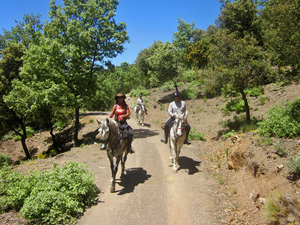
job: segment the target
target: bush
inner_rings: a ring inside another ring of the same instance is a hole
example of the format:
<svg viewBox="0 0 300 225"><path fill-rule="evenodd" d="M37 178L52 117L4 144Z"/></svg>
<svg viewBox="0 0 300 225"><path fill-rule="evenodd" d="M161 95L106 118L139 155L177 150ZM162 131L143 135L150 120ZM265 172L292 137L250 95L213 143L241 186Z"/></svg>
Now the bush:
<svg viewBox="0 0 300 225"><path fill-rule="evenodd" d="M297 177L299 177L300 175L300 156L296 157L290 157L289 159L290 161L291 162L287 163L287 165L291 173L295 175Z"/></svg>
<svg viewBox="0 0 300 225"><path fill-rule="evenodd" d="M203 133L199 132L194 128L190 131L189 135L189 139L192 140L201 140L205 141L206 139L205 140L205 135Z"/></svg>
<svg viewBox="0 0 300 225"><path fill-rule="evenodd" d="M296 136L300 134L300 98L292 102L288 102L284 107L275 106L271 109L269 111L265 118L262 122L258 123L259 127L258 126L257 132L265 136L286 137L290 138Z"/></svg>
<svg viewBox="0 0 300 225"><path fill-rule="evenodd" d="M276 142L276 144L274 146L276 151L277 152L275 153L281 157L285 157L287 154L287 150L281 146L280 142Z"/></svg>
<svg viewBox="0 0 300 225"><path fill-rule="evenodd" d="M186 100L195 99L197 98L197 93L195 89L194 88L190 88L188 89L184 89L180 94L182 98Z"/></svg>
<svg viewBox="0 0 300 225"><path fill-rule="evenodd" d="M93 204L99 192L98 188L94 184L95 177L87 171L86 165L78 163L68 162L60 169L54 163L52 170L43 172L38 171L31 173L26 177L20 173L10 172L7 168L0 170L0 180L2 180L2 184L0 187L1 198L0 203L0 208L3 210L15 209L20 211L25 218L28 219L37 224L75 224L79 214L83 213L84 207Z"/></svg>
<svg viewBox="0 0 300 225"><path fill-rule="evenodd" d="M247 89L245 91L246 94L252 97L256 97L260 96L264 94L264 88L261 86L257 86L259 87L255 87Z"/></svg>
<svg viewBox="0 0 300 225"><path fill-rule="evenodd" d="M222 112L226 114L227 114L228 111L236 111L238 113L244 112L245 110L244 102L241 98L237 98L233 100L232 100L226 104L226 105L223 109L222 107Z"/></svg>
<svg viewBox="0 0 300 225"><path fill-rule="evenodd" d="M144 95L142 96L146 96L150 95L150 90L132 90L129 95L131 96L129 97L139 97L140 94Z"/></svg>
<svg viewBox="0 0 300 225"><path fill-rule="evenodd" d="M4 166L5 165L10 165L12 162L11 158L9 156L3 155L0 153L0 168Z"/></svg>

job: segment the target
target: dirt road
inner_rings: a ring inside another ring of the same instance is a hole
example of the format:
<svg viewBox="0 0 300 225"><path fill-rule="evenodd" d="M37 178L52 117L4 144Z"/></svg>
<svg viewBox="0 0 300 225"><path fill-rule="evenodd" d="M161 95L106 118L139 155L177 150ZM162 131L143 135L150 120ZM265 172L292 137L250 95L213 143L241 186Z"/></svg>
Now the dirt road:
<svg viewBox="0 0 300 225"><path fill-rule="evenodd" d="M128 123L134 128L134 137L133 146L135 153L129 155L126 164L127 173L120 181L120 167L117 176L116 193L110 193L110 173L109 162L106 156L106 151L99 151L99 144L88 145L77 149L76 156L78 160L88 164L90 169L94 172L97 178L96 185L100 188L101 192L99 198L100 203L88 209L77 223L81 225L108 224L187 224L222 224L221 205L216 197L214 192L215 180L205 172L200 158L200 154L194 144L183 147L180 159L181 168L177 174L173 174L171 165L169 161L169 146L159 141L162 136L162 130L156 125L151 126L147 121L144 127L138 126L134 118L131 118ZM108 115L92 115L93 120L104 119ZM67 154L75 154L71 152Z"/></svg>

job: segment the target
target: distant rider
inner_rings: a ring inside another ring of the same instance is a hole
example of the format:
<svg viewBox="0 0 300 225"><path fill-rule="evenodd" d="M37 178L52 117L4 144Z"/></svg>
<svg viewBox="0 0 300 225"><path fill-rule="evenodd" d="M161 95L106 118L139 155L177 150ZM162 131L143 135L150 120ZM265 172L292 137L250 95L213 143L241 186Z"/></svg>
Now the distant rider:
<svg viewBox="0 0 300 225"><path fill-rule="evenodd" d="M139 109L140 110L142 106L140 105L144 104L143 97L142 99L142 94L140 94L138 99L137 100L137 113ZM145 105L144 107L145 111L145 112L147 116L147 111Z"/></svg>

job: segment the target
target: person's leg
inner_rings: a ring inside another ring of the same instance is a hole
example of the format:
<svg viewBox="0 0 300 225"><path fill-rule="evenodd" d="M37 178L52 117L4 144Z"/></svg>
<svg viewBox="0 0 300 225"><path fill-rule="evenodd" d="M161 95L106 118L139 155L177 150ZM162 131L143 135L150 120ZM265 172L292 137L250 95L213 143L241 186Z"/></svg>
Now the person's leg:
<svg viewBox="0 0 300 225"><path fill-rule="evenodd" d="M189 133L191 128L189 124L187 123L185 124L186 134L186 139L184 143L189 145L190 144L191 144L188 140Z"/></svg>
<svg viewBox="0 0 300 225"><path fill-rule="evenodd" d="M169 142L168 141L168 138L170 130L170 125L173 120L174 120L173 118L169 118L165 124L164 129L164 138L160 140L165 143Z"/></svg>

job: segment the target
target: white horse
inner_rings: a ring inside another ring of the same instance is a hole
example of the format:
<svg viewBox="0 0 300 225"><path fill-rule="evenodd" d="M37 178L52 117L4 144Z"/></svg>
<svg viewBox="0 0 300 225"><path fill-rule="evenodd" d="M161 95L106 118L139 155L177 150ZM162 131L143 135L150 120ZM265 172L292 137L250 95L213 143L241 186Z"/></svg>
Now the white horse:
<svg viewBox="0 0 300 225"><path fill-rule="evenodd" d="M136 116L136 119L138 123L139 124L143 126L144 126L144 119L146 110L145 107L144 103L143 103L139 105L137 105L134 107L134 111Z"/></svg>
<svg viewBox="0 0 300 225"><path fill-rule="evenodd" d="M127 159L127 156L130 151L129 140L127 139L122 138L122 135L117 123L113 120L108 118L106 119L101 121L97 120L97 121L100 125L96 138L100 139L101 145L100 149L106 149L108 158L109 158L112 175L111 182L111 187L110 191L113 192L115 191L116 176L118 169L119 162L121 161L122 168L122 172L121 176L124 175L125 169L125 163ZM116 159L114 163L114 158Z"/></svg>
<svg viewBox="0 0 300 225"><path fill-rule="evenodd" d="M178 163L180 152L186 138L186 131L184 126L186 122L184 116L184 114L175 114L175 119L171 126L170 131L169 145L170 151L170 158L172 162L173 166L173 172L175 173L178 171L179 167L179 163Z"/></svg>

